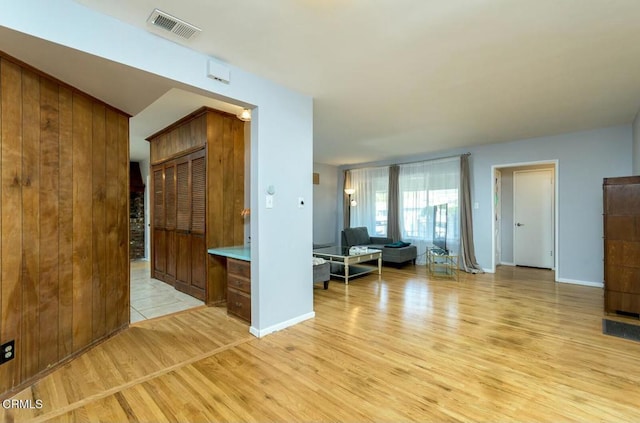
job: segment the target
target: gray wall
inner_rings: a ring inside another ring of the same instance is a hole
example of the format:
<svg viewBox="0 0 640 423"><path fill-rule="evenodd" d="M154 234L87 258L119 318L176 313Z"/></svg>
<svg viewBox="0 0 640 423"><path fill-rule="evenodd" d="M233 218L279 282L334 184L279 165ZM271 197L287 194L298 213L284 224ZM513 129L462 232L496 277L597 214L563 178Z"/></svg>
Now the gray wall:
<svg viewBox="0 0 640 423"><path fill-rule="evenodd" d="M640 175L640 110L636 115L633 124L633 168L632 175Z"/></svg>
<svg viewBox="0 0 640 423"><path fill-rule="evenodd" d="M319 184L313 186L313 244L337 244L336 233L337 221L338 215L336 193L341 191L337 184L338 178L338 167L330 165L318 163L314 163L313 168L314 173L319 173Z"/></svg>
<svg viewBox="0 0 640 423"><path fill-rule="evenodd" d="M251 127L251 223L252 321L250 331L257 336L262 336L314 316L313 304L312 269L310 262L312 251L312 206L298 208L298 197L311 201L313 195L311 178L313 163L313 99L230 65L231 82L227 84L217 82L207 77L206 70L210 57L159 37L151 36L148 32L89 9L72 0L59 0L55 2L24 0L19 2L3 2L0 26L46 40L159 76L172 85L245 106L255 106ZM275 208L265 209L265 191L270 184L276 188ZM91 28L91 36L80 36L78 31L69 31L77 22L82 22L82 28ZM278 265L284 256L287 260L287 266ZM42 24L53 20L60 25ZM175 60L166 61L167 56Z"/></svg>
<svg viewBox="0 0 640 423"><path fill-rule="evenodd" d="M472 149L473 200L480 203L480 208L474 211L474 232L477 257L483 267L490 268L492 263L491 248L491 166L533 161L558 160L558 172L556 176L558 187L558 257L559 261L556 278L560 281L601 284L603 279L602 208L602 178L607 177L628 175L631 170L632 133L630 125L583 132L498 144Z"/></svg>
<svg viewBox="0 0 640 423"><path fill-rule="evenodd" d="M632 170L632 150L633 138L631 124L608 128L494 144L477 147L444 151L439 154L417 155L378 162L341 166L341 170L345 169L423 160L470 152L472 202L478 202L479 208L473 210L475 249L478 262L485 269L492 270L492 227L491 204L493 193L493 181L492 166L506 166L529 162L558 160L558 172L556 176L558 187L558 255L559 264L555 275L559 281L601 285L603 280L602 209L602 178L629 175ZM342 207L338 204L338 211L342 213ZM342 224L340 217L337 225ZM339 185L342 177L339 173Z"/></svg>

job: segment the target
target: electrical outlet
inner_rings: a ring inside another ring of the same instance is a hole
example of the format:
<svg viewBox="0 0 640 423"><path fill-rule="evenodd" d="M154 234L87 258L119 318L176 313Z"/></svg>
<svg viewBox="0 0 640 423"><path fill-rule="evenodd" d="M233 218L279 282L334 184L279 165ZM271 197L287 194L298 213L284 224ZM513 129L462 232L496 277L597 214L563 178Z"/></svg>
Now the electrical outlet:
<svg viewBox="0 0 640 423"><path fill-rule="evenodd" d="M10 340L12 341L7 342L4 344L0 345L0 364L1 364L13 359L15 356L15 340Z"/></svg>

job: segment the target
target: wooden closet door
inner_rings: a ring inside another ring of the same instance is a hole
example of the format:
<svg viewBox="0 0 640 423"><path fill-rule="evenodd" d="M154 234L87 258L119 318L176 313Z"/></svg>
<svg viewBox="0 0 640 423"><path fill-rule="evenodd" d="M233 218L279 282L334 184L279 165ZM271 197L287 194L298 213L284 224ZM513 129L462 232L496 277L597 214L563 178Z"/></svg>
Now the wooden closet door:
<svg viewBox="0 0 640 423"><path fill-rule="evenodd" d="M206 275L207 257L205 233L206 209L206 163L204 151L195 154L191 162L191 198L192 202L191 207L192 211L191 216L191 284L189 294L204 301L206 290Z"/></svg>
<svg viewBox="0 0 640 423"><path fill-rule="evenodd" d="M176 278L176 240L175 235L177 214L176 181L176 167L175 163L166 163L164 171L165 193L165 220L166 266L165 281L173 286Z"/></svg>
<svg viewBox="0 0 640 423"><path fill-rule="evenodd" d="M206 206L206 170L205 151L201 150L183 158L176 160L176 217L175 240L176 261L175 288L199 299L204 300L206 291L206 253L205 228Z"/></svg>
<svg viewBox="0 0 640 423"><path fill-rule="evenodd" d="M166 271L166 250L165 215L164 174L164 169L162 165L157 165L152 168L153 176L153 241L152 246L153 250L152 257L152 277L163 281Z"/></svg>
<svg viewBox="0 0 640 423"><path fill-rule="evenodd" d="M191 222L190 167L190 163L189 156L176 161L176 192L177 202L176 206L177 214L175 234L176 254L176 269L175 288L183 292L188 293L191 279L191 259L190 226Z"/></svg>

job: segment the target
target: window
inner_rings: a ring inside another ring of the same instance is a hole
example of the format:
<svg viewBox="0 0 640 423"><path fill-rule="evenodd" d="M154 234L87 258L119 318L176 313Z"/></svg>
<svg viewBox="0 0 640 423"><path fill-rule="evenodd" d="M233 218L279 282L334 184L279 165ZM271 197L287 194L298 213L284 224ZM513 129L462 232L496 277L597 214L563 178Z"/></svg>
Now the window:
<svg viewBox="0 0 640 423"><path fill-rule="evenodd" d="M434 234L438 245L446 245L446 249L458 253L460 244L459 233L459 202L460 158L451 158L399 165L398 186L398 214L401 239L418 246L418 263L425 263L425 249L434 245ZM388 229L389 167L376 167L350 170L350 187L355 190L352 198L358 204L350 207L350 227L365 226L371 236L387 236ZM441 215L436 219L436 209Z"/></svg>
<svg viewBox="0 0 640 423"><path fill-rule="evenodd" d="M375 236L386 236L387 232L389 171L388 167L373 168L355 169L350 171L351 187L356 190L351 199L356 200L357 206L351 207L350 220L350 226L353 227L363 226L367 227L370 235Z"/></svg>
<svg viewBox="0 0 640 423"><path fill-rule="evenodd" d="M376 201L375 210L376 215L375 226L375 234L379 236L384 236L387 234L388 202L388 192L376 191L375 194Z"/></svg>
<svg viewBox="0 0 640 423"><path fill-rule="evenodd" d="M453 158L400 165L399 182L399 215L401 236L403 240L411 242L416 245L420 251L426 251L426 248L434 244L434 232L441 234L446 233L446 241L447 249L457 252L459 248L459 218L458 209L459 183L460 175L458 158ZM446 228L442 227L443 221L435 223L434 206L446 203ZM419 256L418 262L425 259Z"/></svg>

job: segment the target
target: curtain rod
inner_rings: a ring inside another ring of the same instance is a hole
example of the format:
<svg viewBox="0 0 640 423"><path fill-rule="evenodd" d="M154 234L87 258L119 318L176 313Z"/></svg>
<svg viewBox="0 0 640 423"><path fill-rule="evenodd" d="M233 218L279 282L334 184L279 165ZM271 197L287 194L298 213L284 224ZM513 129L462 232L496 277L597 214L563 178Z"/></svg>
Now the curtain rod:
<svg viewBox="0 0 640 423"><path fill-rule="evenodd" d="M374 168L395 166L403 164L410 164L423 162L439 160L458 157L466 156L470 156L472 154L469 152L465 153L454 155L446 156L420 160L397 163L387 165L371 166L367 166L359 168L354 168L344 169L347 171L357 169Z"/></svg>
<svg viewBox="0 0 640 423"><path fill-rule="evenodd" d="M469 152L465 153L454 155L440 157L432 158L433 159L419 160L406 162L398 163L397 163L393 165L406 164L418 163L422 162L440 160L458 157L465 156L470 156L471 154L472 153Z"/></svg>

